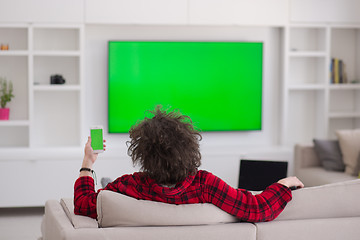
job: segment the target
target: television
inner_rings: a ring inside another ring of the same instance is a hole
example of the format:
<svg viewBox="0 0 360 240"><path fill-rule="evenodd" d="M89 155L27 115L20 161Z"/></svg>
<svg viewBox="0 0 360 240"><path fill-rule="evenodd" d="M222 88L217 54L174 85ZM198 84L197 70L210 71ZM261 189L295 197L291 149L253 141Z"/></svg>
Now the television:
<svg viewBox="0 0 360 240"><path fill-rule="evenodd" d="M263 57L263 42L214 42L160 41L108 41L108 127L109 133L127 133L132 125L144 118L146 111L154 109L156 105L161 105L165 108L172 109L178 109L183 114L190 116L196 128L202 131L238 131L261 130L262 124L262 79Z"/></svg>

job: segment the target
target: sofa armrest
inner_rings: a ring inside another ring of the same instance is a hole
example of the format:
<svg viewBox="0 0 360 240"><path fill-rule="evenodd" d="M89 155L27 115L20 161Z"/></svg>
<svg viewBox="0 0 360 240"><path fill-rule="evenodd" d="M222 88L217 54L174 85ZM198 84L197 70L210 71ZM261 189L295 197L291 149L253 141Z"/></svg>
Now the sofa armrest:
<svg viewBox="0 0 360 240"><path fill-rule="evenodd" d="M42 236L41 240L81 240L85 239L88 240L109 239L113 239L106 234L103 229L94 226L93 227L89 226L76 229L73 225L59 201L53 200L48 200L45 205L45 214L42 221L41 228ZM96 222L96 220L89 218L93 220ZM77 217L82 217L81 215Z"/></svg>
<svg viewBox="0 0 360 240"><path fill-rule="evenodd" d="M295 175L297 175L298 171L303 168L321 166L321 163L317 156L313 145L306 145L296 144L294 150L294 157Z"/></svg>
<svg viewBox="0 0 360 240"><path fill-rule="evenodd" d="M64 210L67 216L74 227L75 229L82 228L98 228L98 222L94 219L86 216L76 215L75 216L74 210L74 206L73 199L68 198L64 198L60 200L60 203Z"/></svg>
<svg viewBox="0 0 360 240"><path fill-rule="evenodd" d="M358 204L360 197L360 179L347 181L329 184L320 186L304 188L292 192L293 197L292 202L291 200L275 221L288 220L314 219L337 218L360 217L360 204Z"/></svg>
<svg viewBox="0 0 360 240"><path fill-rule="evenodd" d="M45 205L45 214L43 218L41 227L42 237L45 240L47 239L60 240L64 239L63 233L68 230L74 229L74 228L70 221L59 202L55 200L48 200Z"/></svg>

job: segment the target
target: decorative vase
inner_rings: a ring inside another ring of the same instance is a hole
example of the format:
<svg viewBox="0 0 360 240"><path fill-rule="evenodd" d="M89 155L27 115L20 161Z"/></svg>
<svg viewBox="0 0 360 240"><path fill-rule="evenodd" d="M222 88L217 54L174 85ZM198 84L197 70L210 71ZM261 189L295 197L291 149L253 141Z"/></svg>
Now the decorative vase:
<svg viewBox="0 0 360 240"><path fill-rule="evenodd" d="M9 120L9 110L11 109L7 108L0 108L0 120Z"/></svg>

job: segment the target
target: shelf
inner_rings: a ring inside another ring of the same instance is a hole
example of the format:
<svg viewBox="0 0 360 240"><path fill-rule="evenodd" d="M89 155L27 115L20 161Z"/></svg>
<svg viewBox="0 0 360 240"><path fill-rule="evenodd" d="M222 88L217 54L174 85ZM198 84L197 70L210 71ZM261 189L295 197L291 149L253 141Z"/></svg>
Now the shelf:
<svg viewBox="0 0 360 240"><path fill-rule="evenodd" d="M332 118L360 118L360 112L331 112L330 114L329 112L329 117Z"/></svg>
<svg viewBox="0 0 360 240"><path fill-rule="evenodd" d="M50 79L52 75L59 74L63 76L66 82L65 83L66 86L80 85L80 56L71 56L64 54L59 56L50 55L34 56L34 72L33 70L34 78L34 83L46 86L50 84Z"/></svg>
<svg viewBox="0 0 360 240"><path fill-rule="evenodd" d="M27 120L0 120L0 126L29 126L29 121Z"/></svg>
<svg viewBox="0 0 360 240"><path fill-rule="evenodd" d="M326 27L316 26L317 27L311 26L295 26L290 28L289 35L289 50L291 51L295 49L300 52L324 52L325 54L326 48Z"/></svg>
<svg viewBox="0 0 360 240"><path fill-rule="evenodd" d="M325 85L315 84L298 84L296 85L291 85L287 88L289 88L289 90L293 91L312 90L323 90L325 89Z"/></svg>
<svg viewBox="0 0 360 240"><path fill-rule="evenodd" d="M324 113L325 111L321 108L324 103L324 92L322 91L319 93L315 91L306 91L302 92L296 91L288 95L288 104L287 109L288 115L286 128L283 130L287 133L286 140L286 144L292 146L297 143L307 143L311 142L314 137L323 137L323 131L319 127L325 119Z"/></svg>
<svg viewBox="0 0 360 240"><path fill-rule="evenodd" d="M332 84L329 86L330 90L360 90L360 84Z"/></svg>
<svg viewBox="0 0 360 240"><path fill-rule="evenodd" d="M14 26L16 25L10 26L11 25L5 26L1 25L0 28L0 34L1 44L5 44L8 45L9 50L4 50L0 51L3 52L7 51L10 52L17 51L24 51L28 50L28 28L25 26Z"/></svg>
<svg viewBox="0 0 360 240"><path fill-rule="evenodd" d="M290 51L289 54L290 57L326 57L326 52L320 51Z"/></svg>
<svg viewBox="0 0 360 240"><path fill-rule="evenodd" d="M345 70L347 75L347 79L351 82L353 80L360 80L360 73L358 69L358 64L360 57L359 47L360 45L359 39L360 35L360 29L354 28L343 28L335 27L331 29L331 40L330 38L331 45L331 49L330 54L331 58L337 58L342 60L345 65Z"/></svg>
<svg viewBox="0 0 360 240"><path fill-rule="evenodd" d="M356 129L360 128L360 118L355 117L337 117L333 118L330 118L329 123L329 130L328 137L333 139L337 139L336 132L337 131L341 129Z"/></svg>
<svg viewBox="0 0 360 240"><path fill-rule="evenodd" d="M43 56L60 57L79 57L81 55L80 51L34 51L34 56Z"/></svg>
<svg viewBox="0 0 360 240"><path fill-rule="evenodd" d="M81 89L82 88L78 85L36 85L33 87L34 91L80 91Z"/></svg>
<svg viewBox="0 0 360 240"><path fill-rule="evenodd" d="M289 66L288 75L289 79L287 81L289 86L306 85L325 85L327 82L326 78L329 74L325 71L327 64L326 57L289 57Z"/></svg>
<svg viewBox="0 0 360 240"><path fill-rule="evenodd" d="M7 137L0 138L0 149L7 148L29 147L29 133L30 129L29 124L30 126L29 121L24 121L11 120L7 121L0 121L0 132L1 136L5 136Z"/></svg>
<svg viewBox="0 0 360 240"><path fill-rule="evenodd" d="M57 27L43 26L35 26L33 30L34 43L33 48L36 52L46 52L44 53L55 51L55 52L79 51L80 49L80 29L75 27L68 27L62 26Z"/></svg>
<svg viewBox="0 0 360 240"><path fill-rule="evenodd" d="M80 109L79 98L81 91L68 91L68 89L73 89L66 86L42 86L45 88L39 88L45 90L34 93L34 115L32 128L34 133L31 139L32 147L63 147L80 146L80 137L81 139L80 131L81 127L80 122L80 114L79 116ZM63 89L65 90L56 91L59 89Z"/></svg>
<svg viewBox="0 0 360 240"><path fill-rule="evenodd" d="M28 56L29 52L28 51L18 50L0 50L0 56Z"/></svg>

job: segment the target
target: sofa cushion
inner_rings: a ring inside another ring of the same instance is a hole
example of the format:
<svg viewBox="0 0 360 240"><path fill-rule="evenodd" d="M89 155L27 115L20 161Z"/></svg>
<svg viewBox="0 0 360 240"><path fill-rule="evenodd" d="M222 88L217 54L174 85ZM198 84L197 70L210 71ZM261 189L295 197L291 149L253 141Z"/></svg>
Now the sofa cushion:
<svg viewBox="0 0 360 240"><path fill-rule="evenodd" d="M63 207L64 211L75 229L82 228L98 228L98 224L96 220L89 217L77 215L74 214L74 208L73 199L61 199L60 202L61 206Z"/></svg>
<svg viewBox="0 0 360 240"><path fill-rule="evenodd" d="M305 188L293 191L293 197L281 214L278 217L275 221L288 220L311 219L336 218L360 217L360 206L359 202L360 196L360 179L354 180L314 187Z"/></svg>
<svg viewBox="0 0 360 240"><path fill-rule="evenodd" d="M317 186L334 183L352 180L356 179L356 177L350 175L343 172L331 171L326 170L322 167L311 167L307 168L303 168L298 170L296 174L297 177L303 182L306 187L310 187Z"/></svg>
<svg viewBox="0 0 360 240"><path fill-rule="evenodd" d="M275 221L263 223L256 223L257 231L257 240L306 240L310 239L323 240L337 240L341 239L352 240L358 240L360 235L360 217L351 217L349 218L339 218L317 219L298 220L288 221Z"/></svg>
<svg viewBox="0 0 360 240"><path fill-rule="evenodd" d="M257 230L255 224L242 222L243 223L235 223L219 224L195 226L163 226L141 227L117 227L96 229L102 231L103 237L96 239L119 240L123 239L136 240L223 240L256 240ZM77 238L80 240L88 240L88 238Z"/></svg>
<svg viewBox="0 0 360 240"><path fill-rule="evenodd" d="M97 206L98 222L100 227L131 226L159 226L182 225L199 225L223 223L235 222L239 221L236 218L223 211L212 204L187 204L179 205L143 200L139 200L114 192L105 190L100 192L97 198Z"/></svg>
<svg viewBox="0 0 360 240"><path fill-rule="evenodd" d="M356 168L357 166L357 161L360 150L360 129L357 129L353 130L340 130L336 131L336 134L339 140L340 147L342 152L344 162L346 166L345 172L351 175L357 176L358 172Z"/></svg>
<svg viewBox="0 0 360 240"><path fill-rule="evenodd" d="M314 144L314 148L317 155L320 160L322 165L326 170L335 171L343 171L345 170L345 166L342 157L341 151L338 140L325 140L315 139L313 140Z"/></svg>

